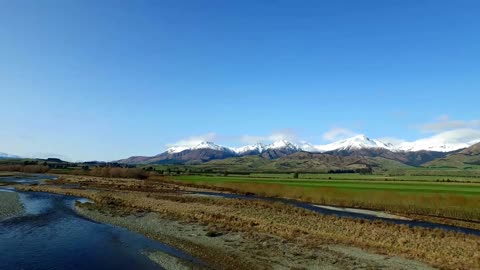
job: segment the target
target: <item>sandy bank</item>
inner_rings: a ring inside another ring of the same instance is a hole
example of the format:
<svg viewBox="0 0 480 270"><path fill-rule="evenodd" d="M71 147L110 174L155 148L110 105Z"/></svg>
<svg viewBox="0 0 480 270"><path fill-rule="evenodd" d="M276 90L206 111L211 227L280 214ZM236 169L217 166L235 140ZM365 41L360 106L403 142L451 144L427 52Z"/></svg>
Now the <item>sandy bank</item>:
<svg viewBox="0 0 480 270"><path fill-rule="evenodd" d="M180 222L169 219L159 213L147 212L139 212L131 214L112 208L96 208L97 206L90 204L77 204L76 209L80 214L97 221L117 225L143 234L151 238L156 239L187 252L200 259L214 269L433 269L423 264L402 258L373 254L357 249L334 245L323 245L313 248L303 247L278 237L266 234L247 234L235 232L222 232L219 236L211 237L213 231L209 226L192 223ZM147 255L166 269L206 269L201 267L195 267L187 261L162 252L155 252Z"/></svg>
<svg viewBox="0 0 480 270"><path fill-rule="evenodd" d="M182 270L203 269L200 267L198 267L190 262L186 260L179 258L176 257L164 252L160 251L154 251L156 252L151 252L146 254L149 258L150 259L159 265L164 269L168 270L173 269L178 270Z"/></svg>
<svg viewBox="0 0 480 270"><path fill-rule="evenodd" d="M411 219L404 217L387 213L386 212L378 211L363 209L354 208L336 207L331 206L321 205L314 204L313 206L320 208L337 211L347 212L361 214L373 216L381 218L393 219L402 220L411 220Z"/></svg>

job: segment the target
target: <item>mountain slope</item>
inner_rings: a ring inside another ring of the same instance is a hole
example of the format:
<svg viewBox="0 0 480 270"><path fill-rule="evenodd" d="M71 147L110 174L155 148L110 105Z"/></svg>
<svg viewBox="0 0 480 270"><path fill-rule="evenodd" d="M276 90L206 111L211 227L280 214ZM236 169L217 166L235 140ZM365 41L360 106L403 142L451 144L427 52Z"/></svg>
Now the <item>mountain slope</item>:
<svg viewBox="0 0 480 270"><path fill-rule="evenodd" d="M288 141L284 140L280 140L269 145L265 145L260 143L238 148L230 148L218 145L211 142L203 142L192 147L184 146L177 146L169 148L166 152L160 154L152 157L138 156L131 157L117 161L118 162L124 164L189 164L206 162L211 160L242 156L259 155L267 159L274 159L301 151L299 147Z"/></svg>
<svg viewBox="0 0 480 270"><path fill-rule="evenodd" d="M220 172L224 171L233 172L320 172L324 173L330 170L349 170L373 168L375 169L396 168L407 168L410 167L399 162L379 157L375 158L355 157L345 157L319 153L298 152L293 154L275 159L267 159L260 156L252 156L236 157L219 160L213 160L196 166L196 168L200 168L204 170Z"/></svg>
<svg viewBox="0 0 480 270"><path fill-rule="evenodd" d="M201 168L206 169L204 170L239 172L245 171L254 172L267 172L271 171L280 172L285 171L289 172L293 171L314 172L324 172L329 170L342 169L348 169L365 168L370 164L366 159L358 158L334 156L326 154L299 152L276 159L269 159L258 156L252 156L236 157L219 160L215 160L198 165Z"/></svg>
<svg viewBox="0 0 480 270"><path fill-rule="evenodd" d="M460 151L455 152L448 155L446 157L434 160L423 165L424 167L437 168L457 168L461 169L476 168L480 169L480 142L474 145Z"/></svg>
<svg viewBox="0 0 480 270"><path fill-rule="evenodd" d="M458 151L459 148L465 148L468 144L456 143L448 143L444 138L438 137L434 137L413 142L405 142L395 145L383 142L380 140L371 139L364 135L358 135L353 137L324 145L315 145L305 142L298 145L286 140L280 140L267 145L260 143L234 148L227 147L218 145L212 142L202 142L196 145L190 146L175 146L160 154L152 157L136 156L117 161L120 163L133 164L162 164L175 163L179 164L200 163L218 159L223 159L231 157L252 156L260 156L266 159L277 159L301 152L318 153L324 153L335 156L348 157L348 156L359 157L382 158L412 166L419 166L439 158L444 158L453 151Z"/></svg>
<svg viewBox="0 0 480 270"><path fill-rule="evenodd" d="M347 156L374 157L380 157L391 160L403 163L404 164L412 166L418 166L430 161L440 158L444 157L448 154L443 152L425 151L408 152L402 151L391 151L387 149L381 148L365 148L361 149L338 150L330 151L325 153L338 156Z"/></svg>
<svg viewBox="0 0 480 270"><path fill-rule="evenodd" d="M244 146L243 147L233 148L232 150L239 155L243 156L252 155L258 155L264 152L268 147L268 146L262 143L256 143L256 144Z"/></svg>
<svg viewBox="0 0 480 270"><path fill-rule="evenodd" d="M319 152L325 152L337 150L338 151L344 151L364 149L387 149L393 151L397 150L395 146L391 144L382 142L378 140L371 139L364 135L358 135L351 138L324 145L313 146Z"/></svg>
<svg viewBox="0 0 480 270"><path fill-rule="evenodd" d="M259 155L262 157L268 159L276 159L282 157L288 156L288 155L302 151L298 146L286 140L282 140L274 142L270 145L268 145L264 151Z"/></svg>

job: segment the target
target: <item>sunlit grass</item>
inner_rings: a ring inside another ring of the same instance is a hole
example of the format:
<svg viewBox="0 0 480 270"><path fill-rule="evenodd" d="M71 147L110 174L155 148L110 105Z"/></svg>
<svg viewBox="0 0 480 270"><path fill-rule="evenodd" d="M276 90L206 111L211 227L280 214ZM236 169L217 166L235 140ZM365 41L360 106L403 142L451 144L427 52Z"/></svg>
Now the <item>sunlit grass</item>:
<svg viewBox="0 0 480 270"><path fill-rule="evenodd" d="M290 198L320 204L381 210L409 214L417 214L476 221L480 220L480 185L455 184L451 183L395 183L347 181L314 181L250 179L230 177L181 177L173 178L177 181L233 190L242 193L252 193L263 196Z"/></svg>
<svg viewBox="0 0 480 270"><path fill-rule="evenodd" d="M310 211L281 203L258 200L227 199L184 196L175 192L176 188L186 188L181 186L173 186L160 181L146 182L135 180L68 176L61 180L67 183L83 183L82 189L73 189L60 186L29 186L22 189L53 192L84 197L94 200L99 208L120 209L120 215L136 210L156 212L180 220L215 226L227 231L238 231L248 233L258 232L270 234L294 241L301 241L305 244L313 247L332 243L349 245L376 251L383 254L398 255L420 260L444 269L477 269L480 265L480 255L477 250L480 245L479 237L465 234L420 228L411 228L378 221L369 221L321 215ZM244 183L216 183L222 186L234 187L244 192L255 190L257 194L273 196L284 195L288 197L298 196L307 199L328 198L342 204L342 199L351 202L351 194L333 188L313 189L297 188L285 185ZM395 194L384 193L382 198L379 194L361 193L353 199L378 205L388 205L392 201L399 205ZM448 197L428 198L401 197L432 207L441 200L447 200L449 204L472 206L469 201L443 194ZM141 190L142 183L149 186L148 190ZM161 190L168 187L167 193ZM134 187L142 191L133 191ZM102 188L98 188L100 183Z"/></svg>

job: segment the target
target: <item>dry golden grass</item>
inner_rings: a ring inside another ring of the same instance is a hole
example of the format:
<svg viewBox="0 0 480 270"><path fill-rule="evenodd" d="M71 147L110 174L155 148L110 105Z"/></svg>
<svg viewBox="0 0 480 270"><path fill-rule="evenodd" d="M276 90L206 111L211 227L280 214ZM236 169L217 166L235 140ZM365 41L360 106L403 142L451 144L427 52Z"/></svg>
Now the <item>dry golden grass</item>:
<svg viewBox="0 0 480 270"><path fill-rule="evenodd" d="M360 208L394 212L400 214L409 215L409 214L458 219L467 221L480 222L480 197L476 196L467 197L455 194L412 194L389 191L370 191L363 192L325 187L321 187L309 188L276 184L244 183L219 183L209 182L192 184L179 181L169 181L172 183L187 185L192 187L213 188L218 190L229 191L237 193L253 193L260 196L272 197L289 198L312 203L348 207Z"/></svg>
<svg viewBox="0 0 480 270"><path fill-rule="evenodd" d="M175 192L183 187L174 188L171 184L147 183L152 186L163 186L165 190L157 187L147 191L134 191L133 187L142 185L137 181L121 179L115 181L108 187L107 183L111 180L93 178L80 180L71 176L63 178L63 182L78 183L83 183L83 189L71 189L52 185L25 187L20 189L52 192L89 198L101 205L107 205L111 207L139 209L161 213L180 220L199 223L209 225L225 231L239 231L247 233L266 233L282 237L312 247L330 243L336 243L354 246L384 254L401 256L418 260L443 269L480 269L480 237L465 234L418 228L412 228L381 222L371 222L362 220L341 218L321 215L313 212L284 204L255 200L183 197Z"/></svg>
<svg viewBox="0 0 480 270"><path fill-rule="evenodd" d="M35 173L45 173L49 171L49 167L48 166L38 165L0 165L0 171L13 172Z"/></svg>

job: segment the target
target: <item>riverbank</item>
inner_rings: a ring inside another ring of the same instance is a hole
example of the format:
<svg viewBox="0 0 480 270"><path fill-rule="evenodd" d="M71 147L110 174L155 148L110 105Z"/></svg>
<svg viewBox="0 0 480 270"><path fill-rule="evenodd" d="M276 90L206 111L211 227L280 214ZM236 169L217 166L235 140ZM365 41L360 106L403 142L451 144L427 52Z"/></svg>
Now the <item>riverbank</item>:
<svg viewBox="0 0 480 270"><path fill-rule="evenodd" d="M46 185L19 187L24 190L52 192L89 198L95 203L96 210L92 205L88 211L97 211L96 218L142 233L152 238L169 236L168 232L161 230L170 226L164 224L165 220L175 221L182 226L171 229L174 239L171 244L221 269L230 269L237 268L227 264L221 267L223 254L233 262L248 265L248 260L252 260L254 265L248 269L266 269L274 265L286 269L290 268L320 265L324 268L342 269L361 268L413 269L429 269L424 263L443 269L476 269L480 267L480 237L472 235L421 228L413 228L377 221L370 221L323 215L282 203L251 200L185 196L185 192L192 191L190 187L157 181L68 176ZM201 233L192 233L195 237L183 239L177 236L189 235L190 225L201 226ZM226 245L213 246L209 243L226 238ZM208 240L206 245L199 240L204 238ZM362 258L355 257L359 254L365 254ZM232 240L227 237L237 237Z"/></svg>
<svg viewBox="0 0 480 270"><path fill-rule="evenodd" d="M17 193L11 192L0 191L0 221L5 219L11 217L22 214L24 210L23 206Z"/></svg>
<svg viewBox="0 0 480 270"><path fill-rule="evenodd" d="M382 268L395 269L432 269L423 264L398 257L392 257L372 254L361 250L339 245L325 245L314 248L308 248L269 234L254 233L248 236L238 232L228 232L215 229L208 225L203 225L172 220L167 216L152 212L137 212L133 214L128 214L136 211L131 209L101 206L88 204L77 204L76 209L79 214L102 223L108 223L129 229L173 246L178 247L192 255L205 260L215 269L351 269L355 268L372 269ZM162 252L149 254L150 258L166 269L204 269L179 258L173 257Z"/></svg>

